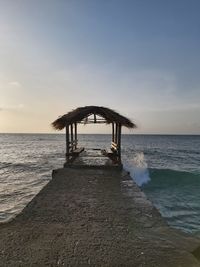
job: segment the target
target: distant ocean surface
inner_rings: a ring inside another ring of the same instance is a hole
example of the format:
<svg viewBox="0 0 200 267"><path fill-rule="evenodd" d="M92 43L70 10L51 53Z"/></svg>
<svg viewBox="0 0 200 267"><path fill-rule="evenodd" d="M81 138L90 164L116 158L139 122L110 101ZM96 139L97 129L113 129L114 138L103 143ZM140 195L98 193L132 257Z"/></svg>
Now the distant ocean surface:
<svg viewBox="0 0 200 267"><path fill-rule="evenodd" d="M123 135L122 140L122 155L124 168L129 171L132 177L158 209L170 225L186 232L190 232L200 235L200 136L146 135ZM22 210L25 205L32 199L51 178L52 169L62 167L65 160L64 156L65 152L65 135L61 134L0 134L0 222L7 221ZM91 147L105 148L110 146L110 135L79 135L80 146Z"/></svg>

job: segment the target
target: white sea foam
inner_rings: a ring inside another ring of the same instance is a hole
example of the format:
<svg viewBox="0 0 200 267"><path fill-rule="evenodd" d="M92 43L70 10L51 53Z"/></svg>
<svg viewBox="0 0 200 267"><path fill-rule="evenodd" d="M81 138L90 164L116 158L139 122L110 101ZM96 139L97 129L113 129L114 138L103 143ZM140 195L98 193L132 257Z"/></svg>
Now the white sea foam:
<svg viewBox="0 0 200 267"><path fill-rule="evenodd" d="M129 172L134 181L140 186L141 186L144 184L149 182L150 180L150 179L147 162L145 160L144 153L142 152L138 152L133 159L129 160L130 159L126 159L124 163L124 169Z"/></svg>

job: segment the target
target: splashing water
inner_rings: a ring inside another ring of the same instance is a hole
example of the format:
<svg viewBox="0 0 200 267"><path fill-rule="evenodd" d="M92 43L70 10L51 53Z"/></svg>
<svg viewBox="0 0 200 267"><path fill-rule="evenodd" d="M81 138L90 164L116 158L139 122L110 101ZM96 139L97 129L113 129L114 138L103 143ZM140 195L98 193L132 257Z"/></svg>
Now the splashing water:
<svg viewBox="0 0 200 267"><path fill-rule="evenodd" d="M150 178L147 164L145 160L144 153L142 152L138 152L133 159L134 160L126 160L126 162L124 164L124 169L129 172L134 181L140 186L149 182L150 180Z"/></svg>

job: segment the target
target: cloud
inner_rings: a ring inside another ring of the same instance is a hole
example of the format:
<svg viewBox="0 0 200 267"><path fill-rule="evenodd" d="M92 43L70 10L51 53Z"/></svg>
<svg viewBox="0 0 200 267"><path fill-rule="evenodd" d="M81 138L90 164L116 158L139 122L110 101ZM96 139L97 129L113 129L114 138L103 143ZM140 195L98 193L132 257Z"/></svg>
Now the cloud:
<svg viewBox="0 0 200 267"><path fill-rule="evenodd" d="M18 104L16 105L6 105L0 106L0 111L9 110L19 110L24 108L24 105L22 104Z"/></svg>
<svg viewBox="0 0 200 267"><path fill-rule="evenodd" d="M16 88L20 88L22 85L17 81L12 81L8 83L9 85Z"/></svg>

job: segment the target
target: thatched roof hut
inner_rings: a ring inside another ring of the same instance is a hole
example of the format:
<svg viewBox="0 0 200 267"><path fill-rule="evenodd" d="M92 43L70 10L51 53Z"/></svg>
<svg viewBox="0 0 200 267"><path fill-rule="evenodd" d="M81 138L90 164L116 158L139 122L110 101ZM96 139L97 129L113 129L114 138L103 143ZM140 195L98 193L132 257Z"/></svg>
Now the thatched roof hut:
<svg viewBox="0 0 200 267"><path fill-rule="evenodd" d="M79 107L60 117L52 123L52 126L57 130L61 130L65 128L68 125L75 123L79 123L83 122L85 123L90 122L86 120L90 115L94 114L96 115L104 118L104 121L101 121L108 124L112 123L121 124L121 126L124 126L128 128L134 128L137 126L127 118L123 116L111 109L105 107L97 106L86 106L84 107ZM100 122L100 120L96 120L96 122L94 118L94 123L96 123Z"/></svg>
<svg viewBox="0 0 200 267"><path fill-rule="evenodd" d="M80 107L60 117L51 124L57 130L61 130L65 128L66 130L66 164L73 162L76 157L85 149L77 147L78 143L77 132L77 124L82 123L86 124L91 123L101 123L112 124L112 131L111 152L108 152L103 149L102 153L112 159L115 164L121 165L121 127L124 126L128 128L136 128L136 125L127 118L123 116L111 109L105 107L99 106L87 106L83 107Z"/></svg>

